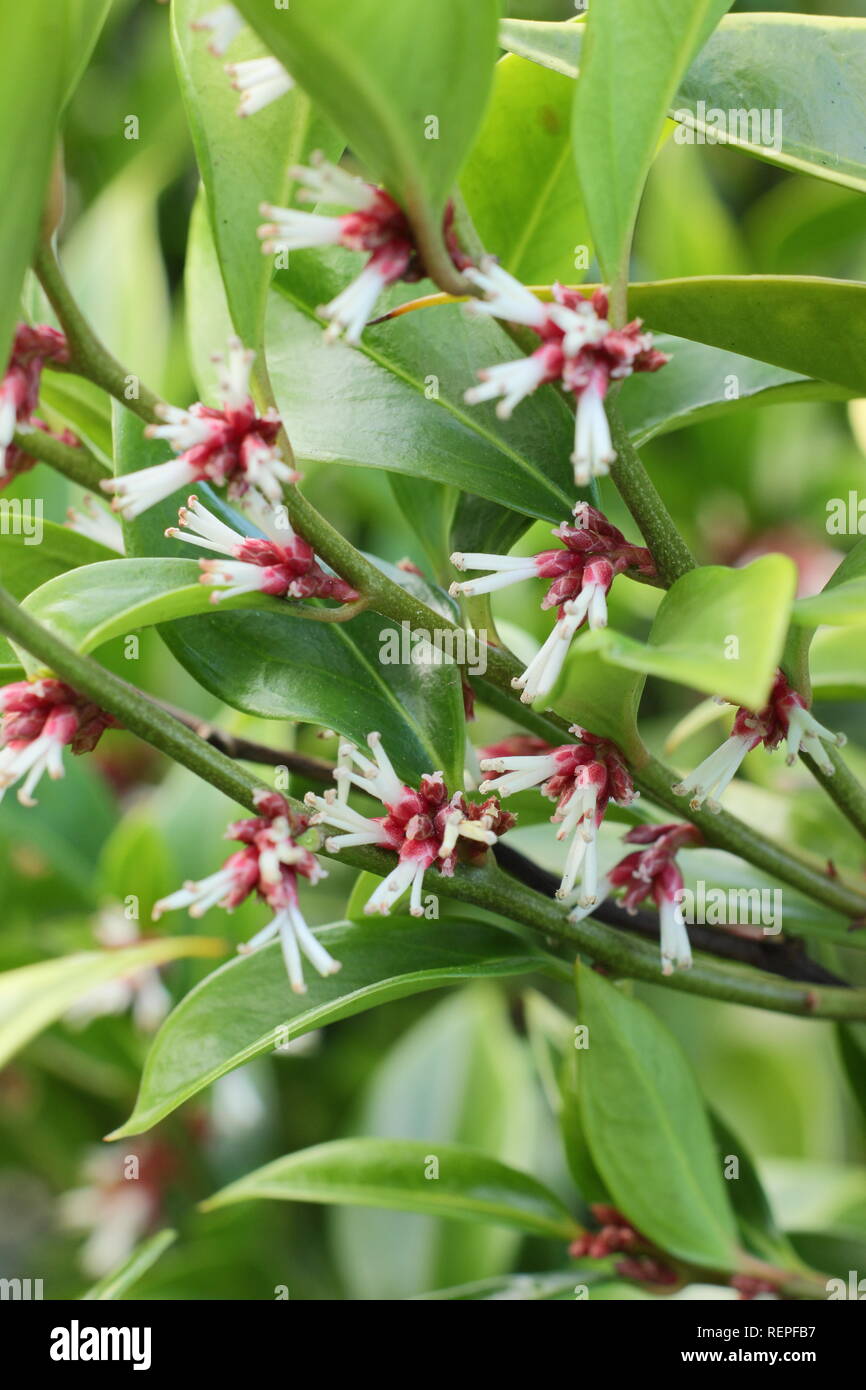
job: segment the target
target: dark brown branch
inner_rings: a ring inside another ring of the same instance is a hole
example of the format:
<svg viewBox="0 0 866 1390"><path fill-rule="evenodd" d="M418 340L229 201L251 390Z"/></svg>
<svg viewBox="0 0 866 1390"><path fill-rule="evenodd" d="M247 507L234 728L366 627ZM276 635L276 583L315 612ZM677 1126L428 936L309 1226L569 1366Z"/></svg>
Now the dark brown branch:
<svg viewBox="0 0 866 1390"><path fill-rule="evenodd" d="M848 986L848 982L833 974L806 955L804 943L800 938L757 939L710 926L689 925L689 937L694 947L717 957L750 965L779 977L805 983ZM511 846L499 841L493 851L499 866L529 887L549 897L554 897L559 882L556 876L537 865ZM659 921L656 913L644 911L631 915L615 902L606 899L592 914L597 920L619 929L655 939L659 938Z"/></svg>

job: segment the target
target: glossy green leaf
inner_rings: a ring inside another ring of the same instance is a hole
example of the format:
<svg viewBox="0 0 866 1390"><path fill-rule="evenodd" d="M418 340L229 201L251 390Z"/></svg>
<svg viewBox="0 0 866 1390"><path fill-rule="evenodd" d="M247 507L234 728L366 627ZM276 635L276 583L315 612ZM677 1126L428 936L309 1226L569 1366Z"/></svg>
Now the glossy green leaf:
<svg viewBox="0 0 866 1390"><path fill-rule="evenodd" d="M866 692L866 645L861 631L855 628L821 629L812 640L809 655L809 668L814 695L823 699L860 699Z"/></svg>
<svg viewBox="0 0 866 1390"><path fill-rule="evenodd" d="M866 186L866 82L866 20L859 17L834 18L800 14L727 14L687 71L667 111L685 122L688 111L699 139L702 132L697 102L703 100L705 118L712 109L738 113L737 125L726 124L727 143L776 164L861 190ZM572 78L577 77L585 28L584 24L505 20L500 27L500 41L506 49ZM782 122L761 131L760 122L740 122L739 112L782 110ZM717 133L717 116L703 122L704 141L709 127ZM832 90L835 98L828 100L825 93Z"/></svg>
<svg viewBox="0 0 866 1390"><path fill-rule="evenodd" d="M810 1231L792 1231L790 1239L799 1256L811 1268L828 1274L836 1282L827 1284L827 1300L854 1299L861 1301L866 1291L862 1273L866 1259L866 1239L861 1231Z"/></svg>
<svg viewBox="0 0 866 1390"><path fill-rule="evenodd" d="M836 1026L836 1038L842 1063L849 1081L852 1093L862 1114L866 1119L866 1027L861 1023L841 1023Z"/></svg>
<svg viewBox="0 0 866 1390"><path fill-rule="evenodd" d="M82 1296L82 1301L111 1301L122 1299L140 1280L177 1238L177 1231L167 1227L140 1243L120 1266L103 1277Z"/></svg>
<svg viewBox="0 0 866 1390"><path fill-rule="evenodd" d="M292 441L299 460L335 462L393 470L458 487L544 519L561 520L573 507L574 489L569 458L573 445L573 421L564 401L557 399L552 387L540 390L523 403L510 422L498 421L492 405L469 407L462 401L478 367L514 359L518 351L503 329L491 321L471 320L459 305L404 316L366 331L360 348L325 342L315 307L329 300L347 277L346 252L327 255L293 254L289 271L277 274L268 320L268 364L280 412L292 425Z"/></svg>
<svg viewBox="0 0 866 1390"><path fill-rule="evenodd" d="M597 653L604 662L676 682L754 709L761 708L767 698L784 646L796 584L796 569L787 556L769 555L739 569L703 565L680 578L664 596L646 644L606 628L582 636L575 645L560 686L563 691L580 693L579 665L583 653Z"/></svg>
<svg viewBox="0 0 866 1390"><path fill-rule="evenodd" d="M396 0L295 0L285 7L275 7L272 0L239 0L239 7L266 44L336 127L369 170L413 216L430 222L437 221L482 117L487 100L496 52L498 0L439 0L433 5L419 7Z"/></svg>
<svg viewBox="0 0 866 1390"><path fill-rule="evenodd" d="M590 6L573 111L574 154L586 209L604 278L622 286L627 279L631 241L642 192L669 109L683 75L729 7L733 0L667 0L663 17L642 0L619 0L618 5L598 4Z"/></svg>
<svg viewBox="0 0 866 1390"><path fill-rule="evenodd" d="M672 358L663 371L655 374L635 374L623 383L618 402L632 441L639 446L653 437L741 409L811 400L846 400L854 393L850 388L811 378L739 354L658 332L654 344Z"/></svg>
<svg viewBox="0 0 866 1390"><path fill-rule="evenodd" d="M646 677L636 668L627 669L623 662L618 669L606 661L606 650L596 650L592 640L597 634L573 642L561 676L549 697L537 702L536 707L554 708L569 721L615 742L627 753L640 753L642 742L637 731L637 711Z"/></svg>
<svg viewBox="0 0 866 1390"><path fill-rule="evenodd" d="M184 559L120 559L80 567L57 576L29 595L22 606L41 623L81 653L89 653L118 635L129 634L140 628L213 611L213 591L199 582L202 575L197 561ZM279 614L281 600L257 593L223 600L226 609L260 608ZM38 660L24 654L24 663L31 673L44 668Z"/></svg>
<svg viewBox="0 0 866 1390"><path fill-rule="evenodd" d="M412 778L425 771L442 770L451 786L461 782L464 747L463 706L459 670L455 663L437 661L386 664L381 658L391 628L375 613L363 613L348 623L321 623L291 615L287 602L275 599L240 612L213 611L209 602L178 590L174 602L202 603L195 620L162 624L161 634L172 652L201 685L234 708L266 718L302 720L332 728L362 744L370 731L379 731L400 774ZM140 562L143 569L156 564L154 556L183 554L182 544L166 538L163 532L186 493L181 491L125 528L129 554L152 557ZM160 461L166 456L158 441L144 440L140 421L120 408L116 413L118 467L125 472ZM207 506L238 532L257 534L250 524L203 485L197 489ZM396 571L409 585L423 582ZM175 558L158 564L192 565Z"/></svg>
<svg viewBox="0 0 866 1390"><path fill-rule="evenodd" d="M799 1261L788 1239L778 1226L770 1203L753 1160L738 1137L718 1115L711 1112L710 1119L722 1171L725 1176L726 1188L733 1209L744 1246L754 1254L770 1262L788 1267L796 1266Z"/></svg>
<svg viewBox="0 0 866 1390"><path fill-rule="evenodd" d="M641 1232L663 1250L697 1265L713 1268L732 1268L736 1253L736 1226L704 1105L689 1062L664 1024L644 1004L634 1001L587 966L577 966L579 1018L588 1028L588 1045L581 1057L580 1102L586 1136L596 1165L618 1207Z"/></svg>
<svg viewBox="0 0 866 1390"><path fill-rule="evenodd" d="M248 346L258 347L262 337L265 303L273 262L262 254L256 231L262 219L258 206L263 201L283 206L290 205L294 188L288 169L307 162L317 149L334 159L341 152L334 135L312 111L309 100L298 87L248 119L237 116L238 98L222 61L208 50L208 34L192 29L192 24L214 8L213 0L176 0L172 7L172 38L176 65L204 187L225 288L236 332ZM267 51L257 36L248 29L235 40L225 58L233 63L263 56Z"/></svg>
<svg viewBox="0 0 866 1390"><path fill-rule="evenodd" d="M575 280L587 268L592 257L588 229L573 165L571 133L572 84L567 78L511 55L498 62L491 102L484 124L462 174L461 187L479 238L509 272L525 284Z"/></svg>
<svg viewBox="0 0 866 1390"><path fill-rule="evenodd" d="M34 0L26 6L4 5L0 14L0 184L15 194L6 198L0 232L0 360L5 363L16 319L20 289L34 249L54 155L58 116L87 60L108 7L108 0Z"/></svg>
<svg viewBox="0 0 866 1390"><path fill-rule="evenodd" d="M41 520L41 539L34 544L34 537L21 534L0 535L0 575L3 585L19 600L53 578L79 567L107 560L113 553L108 548L69 528L46 520Z"/></svg>
<svg viewBox="0 0 866 1390"><path fill-rule="evenodd" d="M791 618L795 623L807 627L822 625L837 626L862 626L866 621L866 539L857 542L819 594L796 601ZM846 510L848 499L842 499Z"/></svg>
<svg viewBox="0 0 866 1390"><path fill-rule="evenodd" d="M308 970L306 995L295 995L289 990L278 942L232 961L209 976L182 1000L158 1032L147 1061L134 1114L112 1137L143 1132L223 1074L320 1026L397 998L475 978L503 977L558 968L558 964L506 933L478 923L444 920L437 922L395 917L383 920L336 924L319 933L329 952L343 963L339 974L323 979Z"/></svg>
<svg viewBox="0 0 866 1390"><path fill-rule="evenodd" d="M137 969L187 957L204 957L222 954L224 942L204 937L163 937L125 948L87 952L50 960L0 974L0 1064L4 1063L38 1033L61 1017L74 1003L105 982L133 973Z"/></svg>
<svg viewBox="0 0 866 1390"><path fill-rule="evenodd" d="M392 1139L441 1140L493 1154L512 1166L530 1171L534 1168L537 1101L524 1049L511 1027L502 993L480 984L454 993L423 1016L381 1060L350 1129L354 1135ZM517 1250L517 1235L496 1228L446 1224L396 1212L384 1217L356 1209L334 1213L334 1228L342 1275L353 1298L395 1299L508 1271ZM370 1268L369 1251L375 1245L382 1257L374 1270Z"/></svg>
<svg viewBox="0 0 866 1390"><path fill-rule="evenodd" d="M283 1157L229 1185L202 1204L205 1210L212 1210L237 1202L263 1198L385 1208L454 1219L504 1225L529 1233L567 1240L576 1234L576 1225L557 1197L532 1177L472 1149L430 1141L360 1138L324 1144Z"/></svg>

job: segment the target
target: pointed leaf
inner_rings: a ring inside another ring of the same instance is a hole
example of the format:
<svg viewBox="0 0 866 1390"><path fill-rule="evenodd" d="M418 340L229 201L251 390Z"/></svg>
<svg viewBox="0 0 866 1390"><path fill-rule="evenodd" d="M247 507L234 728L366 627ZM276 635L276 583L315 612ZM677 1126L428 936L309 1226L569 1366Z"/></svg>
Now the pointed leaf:
<svg viewBox="0 0 866 1390"><path fill-rule="evenodd" d="M671 1254L705 1267L729 1269L735 1262L736 1229L707 1115L689 1062L664 1024L643 1004L633 1000L590 968L577 966L579 1018L588 1027L588 1045L580 1061L580 1102L586 1136L596 1165L617 1206L646 1237Z"/></svg>
<svg viewBox="0 0 866 1390"><path fill-rule="evenodd" d="M116 1138L144 1131L223 1074L316 1028L387 1001L472 978L510 976L537 970L559 970L559 964L506 933L477 923L454 921L429 922L395 917L332 925L319 933L329 952L343 962L340 973L324 979L308 971L308 992L300 997L289 990L278 942L225 964L190 992L162 1025L149 1053L135 1110L130 1120L110 1137Z"/></svg>
<svg viewBox="0 0 866 1390"><path fill-rule="evenodd" d="M578 1230L559 1198L532 1177L471 1149L432 1141L349 1139L321 1145L282 1158L226 1187L202 1204L205 1210L213 1210L237 1202L264 1198L375 1207L414 1212L464 1221L478 1221L514 1227L528 1233L567 1240ZM438 1174L431 1175L431 1158L438 1162Z"/></svg>

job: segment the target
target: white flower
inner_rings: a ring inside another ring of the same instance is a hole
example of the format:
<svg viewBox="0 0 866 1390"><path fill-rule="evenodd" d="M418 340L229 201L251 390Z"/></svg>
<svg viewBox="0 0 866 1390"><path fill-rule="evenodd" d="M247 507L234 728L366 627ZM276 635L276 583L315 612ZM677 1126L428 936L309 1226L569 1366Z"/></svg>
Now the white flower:
<svg viewBox="0 0 866 1390"><path fill-rule="evenodd" d="M514 408L525 398L536 390L549 376L543 355L534 355L479 370L478 374L481 384L466 390L464 400L467 404L474 405L501 397L496 408L496 416L501 419L510 419Z"/></svg>
<svg viewBox="0 0 866 1390"><path fill-rule="evenodd" d="M456 552L451 555L451 563L459 570L489 570L493 572L470 580L452 583L448 592L453 596L463 595L470 597L495 591L525 580L539 577L535 556L519 556L474 552Z"/></svg>
<svg viewBox="0 0 866 1390"><path fill-rule="evenodd" d="M191 28L210 33L211 37L208 47L215 56L222 56L245 26L245 20L233 4L223 4L206 13L191 23Z"/></svg>
<svg viewBox="0 0 866 1390"><path fill-rule="evenodd" d="M151 507L170 496L180 488L189 486L198 478L198 470L183 455L160 464L102 481L100 485L105 492L113 494L112 509L120 514L127 522L133 520Z"/></svg>
<svg viewBox="0 0 866 1390"><path fill-rule="evenodd" d="M548 308L529 290L500 266L494 258L486 257L482 260L481 268L469 267L464 274L486 294L485 300L473 299L467 306L469 313L485 316L496 317L537 329L543 328L548 318Z"/></svg>
<svg viewBox="0 0 866 1390"><path fill-rule="evenodd" d="M833 775L835 767L823 745L822 740L839 747L845 746L846 738L844 734L831 731L817 721L811 713L801 704L791 702L788 711L788 726L786 736L787 752L786 761L790 766L801 752L807 754L826 775Z"/></svg>
<svg viewBox="0 0 866 1390"><path fill-rule="evenodd" d="M662 973L667 977L677 969L684 970L691 968L693 962L690 941L680 903L663 896L659 904L661 944Z"/></svg>
<svg viewBox="0 0 866 1390"><path fill-rule="evenodd" d="M296 993L305 993L307 988L303 975L301 956L305 956L321 976L326 977L341 970L341 963L333 959L310 929L296 904L289 904L278 912L271 922L248 942L238 948L241 953L248 954L263 946L275 938L279 939L285 964L292 990Z"/></svg>
<svg viewBox="0 0 866 1390"><path fill-rule="evenodd" d="M615 461L616 453L613 448L603 395L593 383L578 395L575 420L575 444L571 460L574 466L574 478L577 486L586 486L592 478L607 475L610 463Z"/></svg>
<svg viewBox="0 0 866 1390"><path fill-rule="evenodd" d="M373 258L350 284L328 304L319 307L318 313L330 323L325 335L329 342L343 336L348 344L357 345L380 295L389 282L389 278Z"/></svg>
<svg viewBox="0 0 866 1390"><path fill-rule="evenodd" d="M70 507L67 512L66 527L91 539L123 555L124 551L123 533L120 524L102 508L98 506L92 496L85 494L82 499L80 511Z"/></svg>
<svg viewBox="0 0 866 1390"><path fill-rule="evenodd" d="M289 73L275 57L267 56L227 65L226 70L232 78L232 87L241 93L237 114L242 117L252 116L293 89L294 83Z"/></svg>
<svg viewBox="0 0 866 1390"><path fill-rule="evenodd" d="M549 694L559 677L567 655L571 641L586 617L589 602L584 602L582 593L576 600L568 601L563 605L563 617L558 619L545 642L521 675L511 681L513 688L520 690L522 703L530 703Z"/></svg>
<svg viewBox="0 0 866 1390"><path fill-rule="evenodd" d="M674 794L684 796L691 793L690 808L697 811L706 801L707 811L718 812L720 808L719 799L736 774L747 754L761 739L749 734L735 734L730 737L711 754L691 773L672 787Z"/></svg>

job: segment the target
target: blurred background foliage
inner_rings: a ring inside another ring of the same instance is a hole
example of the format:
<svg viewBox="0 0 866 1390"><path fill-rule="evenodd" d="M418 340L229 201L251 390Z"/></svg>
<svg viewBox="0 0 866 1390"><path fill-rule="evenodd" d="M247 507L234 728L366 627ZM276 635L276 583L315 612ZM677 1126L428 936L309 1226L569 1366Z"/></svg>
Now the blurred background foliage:
<svg viewBox="0 0 866 1390"><path fill-rule="evenodd" d="M158 1154L158 1225L176 1225L181 1238L137 1287L141 1297L269 1299L282 1284L293 1298L400 1297L501 1272L561 1268L560 1248L490 1228L439 1223L418 1216L259 1203L200 1217L194 1202L254 1165L291 1150L353 1132L464 1140L538 1175L568 1197L570 1191L552 1112L536 1069L538 996L521 983L406 999L351 1019L225 1078L124 1153ZM115 0L106 30L65 119L67 203L61 250L74 293L115 354L169 399L184 403L197 395L188 353L183 280L187 233L198 181L169 49L167 8L146 0ZM24 812L11 797L0 804L0 966L5 969L92 946L97 914L137 894L146 935L148 904L169 886L214 870L231 808L217 793L122 733L109 733L91 759L68 761L65 783L43 787L38 812ZM641 986L640 991L683 1040L714 1106L757 1158L783 1225L797 1231L837 1229L866 1238L866 1130L839 1056L833 1028ZM857 408L817 402L743 411L651 441L645 461L688 539L705 561L730 563L774 548L798 560L803 594L818 589L852 539L827 536L826 501L863 486L866 421ZM148 1040L126 1014L48 1028L0 1073L0 1277L42 1277L47 1297L78 1296L93 1277L81 1267L81 1237L61 1229L58 1197L79 1184L94 1147L130 1112ZM729 273L818 274L866 280L866 203L856 192L781 171L734 151L667 143L653 170L639 224L632 278ZM788 769L752 754L730 807L787 843L794 842L859 874L866 871L862 844L800 769ZM424 569L424 547L406 526L385 473L318 465L308 471L309 494L356 545L394 562L407 555ZM215 705L148 630L131 660L120 639L102 650L101 660L161 698L273 745L331 755L334 745L312 731L254 721ZM643 708L645 737L657 748L694 702L682 688L650 681ZM531 585L504 593L495 608L505 634L542 636L548 626ZM42 466L17 481L10 494L43 497L46 517L60 522L77 489ZM620 629L644 635L658 595L620 580L613 593L612 622ZM352 875L336 866L303 906L314 923L342 917ZM866 743L862 703L836 699L817 716L849 733L855 763ZM230 920L212 912L195 931L243 940L262 923L262 909L248 905ZM507 13L520 18L568 18L575 10L569 0L515 0ZM162 977L176 1000L210 967L186 960L167 967ZM691 767L718 741L719 722L691 735L674 755ZM863 14L859 7L825 2L799 6L762 1L733 8ZM481 711L472 736L482 746L511 731L501 717ZM550 859L551 838L530 825L516 836L527 852ZM543 548L546 528L539 523L520 541L521 550ZM569 991L544 984L544 992L571 1015ZM859 953L845 950L845 971L866 980ZM632 533L611 488L603 505ZM838 641L862 640L862 629L842 629Z"/></svg>

